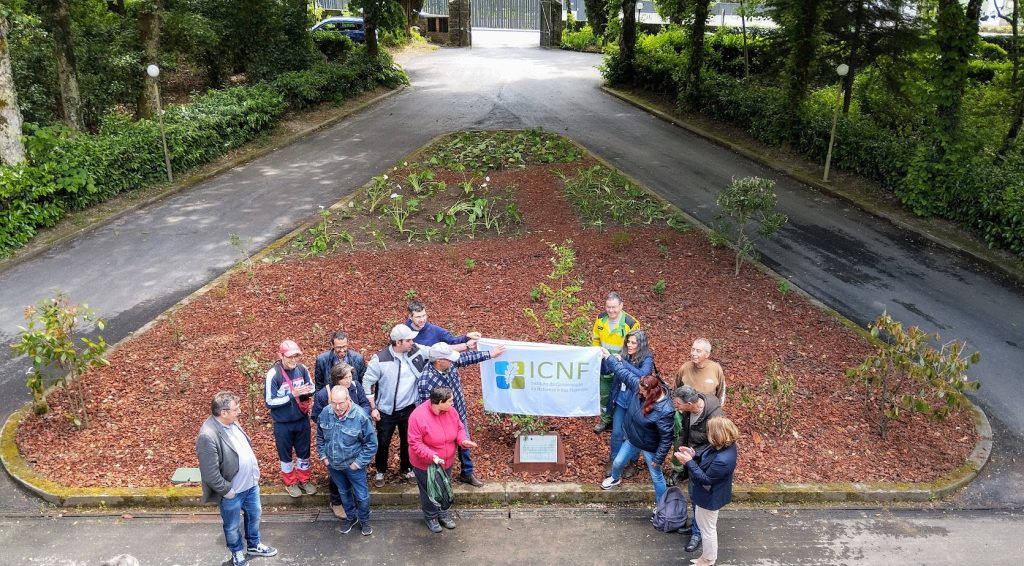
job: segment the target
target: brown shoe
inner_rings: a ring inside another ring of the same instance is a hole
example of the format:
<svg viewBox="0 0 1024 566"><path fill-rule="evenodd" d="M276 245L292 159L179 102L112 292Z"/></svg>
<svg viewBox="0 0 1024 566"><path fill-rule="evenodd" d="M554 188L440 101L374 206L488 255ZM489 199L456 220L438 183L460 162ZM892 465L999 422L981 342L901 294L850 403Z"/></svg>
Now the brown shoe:
<svg viewBox="0 0 1024 566"><path fill-rule="evenodd" d="M474 487L482 487L484 484L473 475L464 475L460 474L458 478L459 481L473 486Z"/></svg>
<svg viewBox="0 0 1024 566"><path fill-rule="evenodd" d="M331 504L330 507L333 513L337 518L342 520L347 518L347 516L342 505L338 504Z"/></svg>
<svg viewBox="0 0 1024 566"><path fill-rule="evenodd" d="M308 481L298 484L302 492L308 495L314 495L317 493L317 489L315 485Z"/></svg>

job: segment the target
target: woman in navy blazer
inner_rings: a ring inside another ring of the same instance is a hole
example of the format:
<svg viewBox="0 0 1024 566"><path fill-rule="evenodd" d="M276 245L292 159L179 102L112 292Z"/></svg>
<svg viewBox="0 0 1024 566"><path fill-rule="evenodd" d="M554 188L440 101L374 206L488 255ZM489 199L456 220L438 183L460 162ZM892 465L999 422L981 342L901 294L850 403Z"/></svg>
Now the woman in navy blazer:
<svg viewBox="0 0 1024 566"><path fill-rule="evenodd" d="M683 446L675 453L675 457L686 465L690 474L689 491L692 502L697 506L695 519L703 536L702 554L695 562L696 566L711 566L717 561L718 553L717 522L719 510L731 501L733 477L737 460L736 440L740 437L738 429L728 418L719 416L709 419L707 426L708 439L711 446L700 455L699 462L694 459L695 455L693 448Z"/></svg>

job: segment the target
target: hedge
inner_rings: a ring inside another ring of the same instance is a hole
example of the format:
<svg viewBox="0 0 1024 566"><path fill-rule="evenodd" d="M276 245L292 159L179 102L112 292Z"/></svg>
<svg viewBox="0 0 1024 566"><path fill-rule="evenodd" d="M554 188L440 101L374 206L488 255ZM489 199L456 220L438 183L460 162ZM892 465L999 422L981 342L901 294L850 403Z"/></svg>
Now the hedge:
<svg viewBox="0 0 1024 566"><path fill-rule="evenodd" d="M133 121L120 113L105 116L96 134L78 134L59 126L25 128L28 162L15 166L0 166L0 255L7 255L30 240L39 228L53 226L69 211L82 209L104 201L119 193L138 189L163 181L166 174L158 124L151 120ZM207 92L185 105L171 106L163 117L173 170L180 172L211 161L276 126L285 112L329 100L339 101L382 84L392 88L408 81L403 72L388 59L374 61L359 53L344 64L322 63L304 71L285 73L271 82Z"/></svg>

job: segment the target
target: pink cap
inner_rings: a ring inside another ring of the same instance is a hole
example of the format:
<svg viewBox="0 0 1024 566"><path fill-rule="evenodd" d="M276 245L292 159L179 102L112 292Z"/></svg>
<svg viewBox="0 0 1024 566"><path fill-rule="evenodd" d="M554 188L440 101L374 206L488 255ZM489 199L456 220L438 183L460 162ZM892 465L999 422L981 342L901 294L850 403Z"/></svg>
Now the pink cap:
<svg viewBox="0 0 1024 566"><path fill-rule="evenodd" d="M279 347L279 354L283 356L288 357L292 356L296 354L301 354L302 352L297 343L291 340L284 340Z"/></svg>

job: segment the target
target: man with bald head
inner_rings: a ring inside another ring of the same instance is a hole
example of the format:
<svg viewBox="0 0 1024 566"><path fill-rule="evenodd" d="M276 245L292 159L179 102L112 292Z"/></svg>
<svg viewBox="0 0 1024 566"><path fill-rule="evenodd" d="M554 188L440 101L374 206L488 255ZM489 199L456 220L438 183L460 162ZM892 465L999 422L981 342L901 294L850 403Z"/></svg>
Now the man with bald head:
<svg viewBox="0 0 1024 566"><path fill-rule="evenodd" d="M366 469L377 450L377 437L373 421L362 408L352 402L347 388L338 385L331 388L330 405L323 409L318 419L316 447L318 455L329 471L332 481L336 484L346 516L342 524L341 532L347 534L357 523L361 525L361 533L366 536L372 534L370 523L370 497Z"/></svg>
<svg viewBox="0 0 1024 566"><path fill-rule="evenodd" d="M683 364L675 374L672 387L674 389L687 384L700 393L716 397L722 407L725 403L726 385L723 369L718 363L710 359L712 348L711 343L705 338L698 338L693 342L691 350L691 359Z"/></svg>

